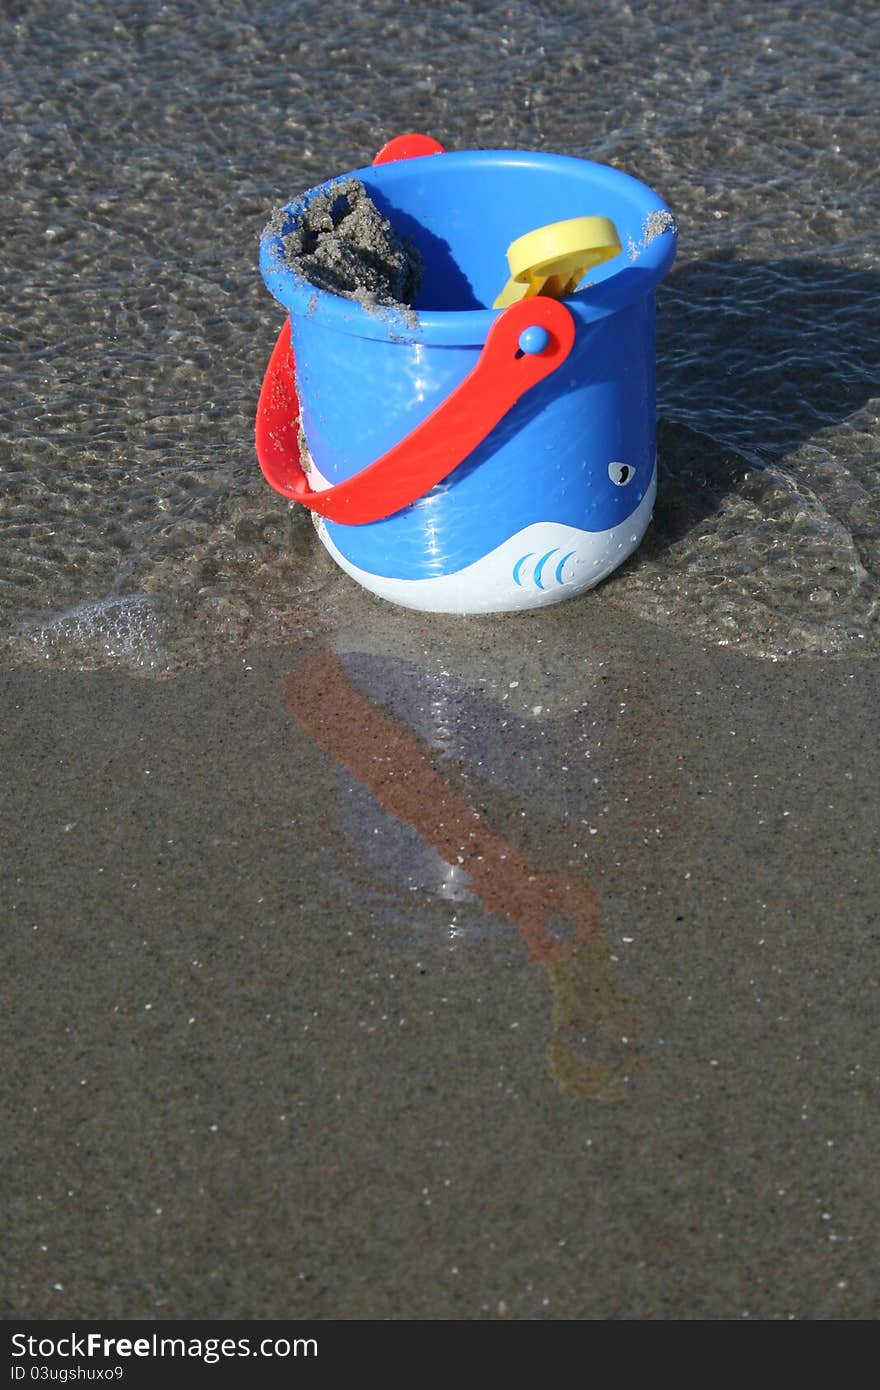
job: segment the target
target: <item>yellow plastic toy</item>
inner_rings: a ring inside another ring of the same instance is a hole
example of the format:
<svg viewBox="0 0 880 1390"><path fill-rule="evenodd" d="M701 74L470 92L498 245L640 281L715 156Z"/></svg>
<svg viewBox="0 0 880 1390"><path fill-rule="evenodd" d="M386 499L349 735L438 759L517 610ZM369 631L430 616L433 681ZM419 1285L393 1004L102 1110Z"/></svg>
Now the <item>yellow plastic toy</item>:
<svg viewBox="0 0 880 1390"><path fill-rule="evenodd" d="M616 228L610 219L600 216L584 216L552 223L525 234L511 242L506 251L511 277L494 302L493 308L504 308L521 299L540 294L559 299L574 292L586 272L620 253L621 245Z"/></svg>

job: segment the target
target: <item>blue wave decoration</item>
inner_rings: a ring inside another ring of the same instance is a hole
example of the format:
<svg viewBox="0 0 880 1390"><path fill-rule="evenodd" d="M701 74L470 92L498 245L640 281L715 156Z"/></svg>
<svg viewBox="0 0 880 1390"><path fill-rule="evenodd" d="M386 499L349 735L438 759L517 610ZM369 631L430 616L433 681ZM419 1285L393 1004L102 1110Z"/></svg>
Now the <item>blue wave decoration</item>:
<svg viewBox="0 0 880 1390"><path fill-rule="evenodd" d="M575 553L574 549L565 554L556 567L555 575L557 584L562 585L564 582L562 572L565 564Z"/></svg>
<svg viewBox="0 0 880 1390"><path fill-rule="evenodd" d="M518 586L522 587L522 581L520 577L521 569L523 565L535 552L529 552L518 560L514 566L513 571L513 577L514 581Z"/></svg>
<svg viewBox="0 0 880 1390"><path fill-rule="evenodd" d="M539 558L534 566L533 579L537 588L545 591L544 570L547 562L559 551L559 547L555 547ZM514 581L519 587L523 587L522 570L526 562L534 557L534 552L529 552L517 560L513 568L512 575ZM567 562L576 552L570 549L558 562L555 567L554 576L556 584L562 586L565 582L563 575L564 566Z"/></svg>
<svg viewBox="0 0 880 1390"><path fill-rule="evenodd" d="M546 553L538 562L534 571L534 578L536 586L543 591L544 588L542 577L543 569L546 562L553 554L557 553L558 547L555 547Z"/></svg>

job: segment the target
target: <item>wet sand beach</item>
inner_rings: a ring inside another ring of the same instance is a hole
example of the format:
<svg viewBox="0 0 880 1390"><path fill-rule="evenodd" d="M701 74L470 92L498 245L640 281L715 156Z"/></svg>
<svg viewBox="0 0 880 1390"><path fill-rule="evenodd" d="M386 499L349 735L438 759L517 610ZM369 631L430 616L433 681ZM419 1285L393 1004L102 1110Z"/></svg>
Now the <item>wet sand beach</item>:
<svg viewBox="0 0 880 1390"><path fill-rule="evenodd" d="M14 1147L7 1254L12 1311L36 1317L854 1318L876 1316L876 1125L877 683L874 663L765 664L689 647L599 606L571 605L544 616L541 660L524 662L520 684L490 678L529 620L507 620L508 634L471 622L469 653L452 627L405 615L365 648L357 626L164 683L108 673L4 676L6 765L10 770L5 1050ZM483 858L509 856L505 901L487 901L468 831ZM378 631L379 601L362 598L354 616ZM356 711L361 755L338 717ZM447 674L456 649L464 678ZM569 669L561 689L546 673Z"/></svg>
<svg viewBox="0 0 880 1390"><path fill-rule="evenodd" d="M878 672L880 529L875 150L876 7L617 3L283 3L22 3L0 14L2 333L0 344L0 657L4 798L1 842L5 1318L10 1319L872 1319L878 1316ZM452 148L549 150L612 165L658 189L679 226L678 260L657 294L658 500L643 546L592 595L529 615L459 618L413 614L370 597L332 565L305 514L264 486L252 451L256 396L283 314L260 281L257 242L274 209L329 177L363 168L388 138L422 129Z"/></svg>

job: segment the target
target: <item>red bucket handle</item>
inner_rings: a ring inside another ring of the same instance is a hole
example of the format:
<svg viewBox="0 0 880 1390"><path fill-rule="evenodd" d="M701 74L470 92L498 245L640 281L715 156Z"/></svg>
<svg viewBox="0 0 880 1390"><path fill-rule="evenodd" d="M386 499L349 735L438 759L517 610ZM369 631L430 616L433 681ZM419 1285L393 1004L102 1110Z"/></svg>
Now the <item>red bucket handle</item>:
<svg viewBox="0 0 880 1390"><path fill-rule="evenodd" d="M445 153L445 147L434 138L421 133L409 132L394 137L381 147L372 162L374 166L409 158Z"/></svg>
<svg viewBox="0 0 880 1390"><path fill-rule="evenodd" d="M301 465L299 438L299 404L294 383L294 363L289 318L280 331L262 385L256 419L256 452L263 475L275 490L333 521L356 526L380 520L412 504L443 480L480 444L523 394L557 369L569 355L576 335L572 316L561 302L537 295L508 306L493 323L476 364L459 385L422 422L390 450L355 475L323 490L312 490ZM376 157L374 164L444 152L433 138L412 133L389 140Z"/></svg>
<svg viewBox="0 0 880 1390"><path fill-rule="evenodd" d="M259 464L268 483L279 492L333 521L358 525L380 520L410 505L449 475L482 441L524 393L555 370L567 358L574 340L574 321L561 301L535 296L507 307L493 324L475 367L430 415L386 453L352 477L321 491L312 490L301 465L299 442L299 405L294 385L294 362L288 319L279 334L264 378L257 411L256 447ZM538 353L520 345L543 340L546 344Z"/></svg>

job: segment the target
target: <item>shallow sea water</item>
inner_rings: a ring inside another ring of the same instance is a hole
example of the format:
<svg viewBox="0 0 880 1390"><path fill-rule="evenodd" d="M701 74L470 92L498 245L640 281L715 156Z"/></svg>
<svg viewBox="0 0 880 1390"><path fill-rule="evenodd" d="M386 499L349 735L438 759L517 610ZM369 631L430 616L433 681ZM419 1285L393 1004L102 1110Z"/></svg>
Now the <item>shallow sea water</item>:
<svg viewBox="0 0 880 1390"><path fill-rule="evenodd" d="M660 490L654 522L639 553L582 604L607 603L698 640L760 657L876 652L880 630L880 462L875 165L880 28L874 5L538 3L406 5L376 0L354 7L258 0L144 6L119 0L58 7L40 1L5 4L0 17L3 326L0 359L3 476L0 606L4 663L166 672L199 665L252 644L286 641L309 614L344 610L351 585L321 550L307 518L264 486L253 453L253 418L260 381L281 318L257 271L257 238L273 207L329 176L363 165L393 133L422 128L453 148L508 146L558 151L613 164L653 185L673 207L680 228L679 259L657 297Z"/></svg>

